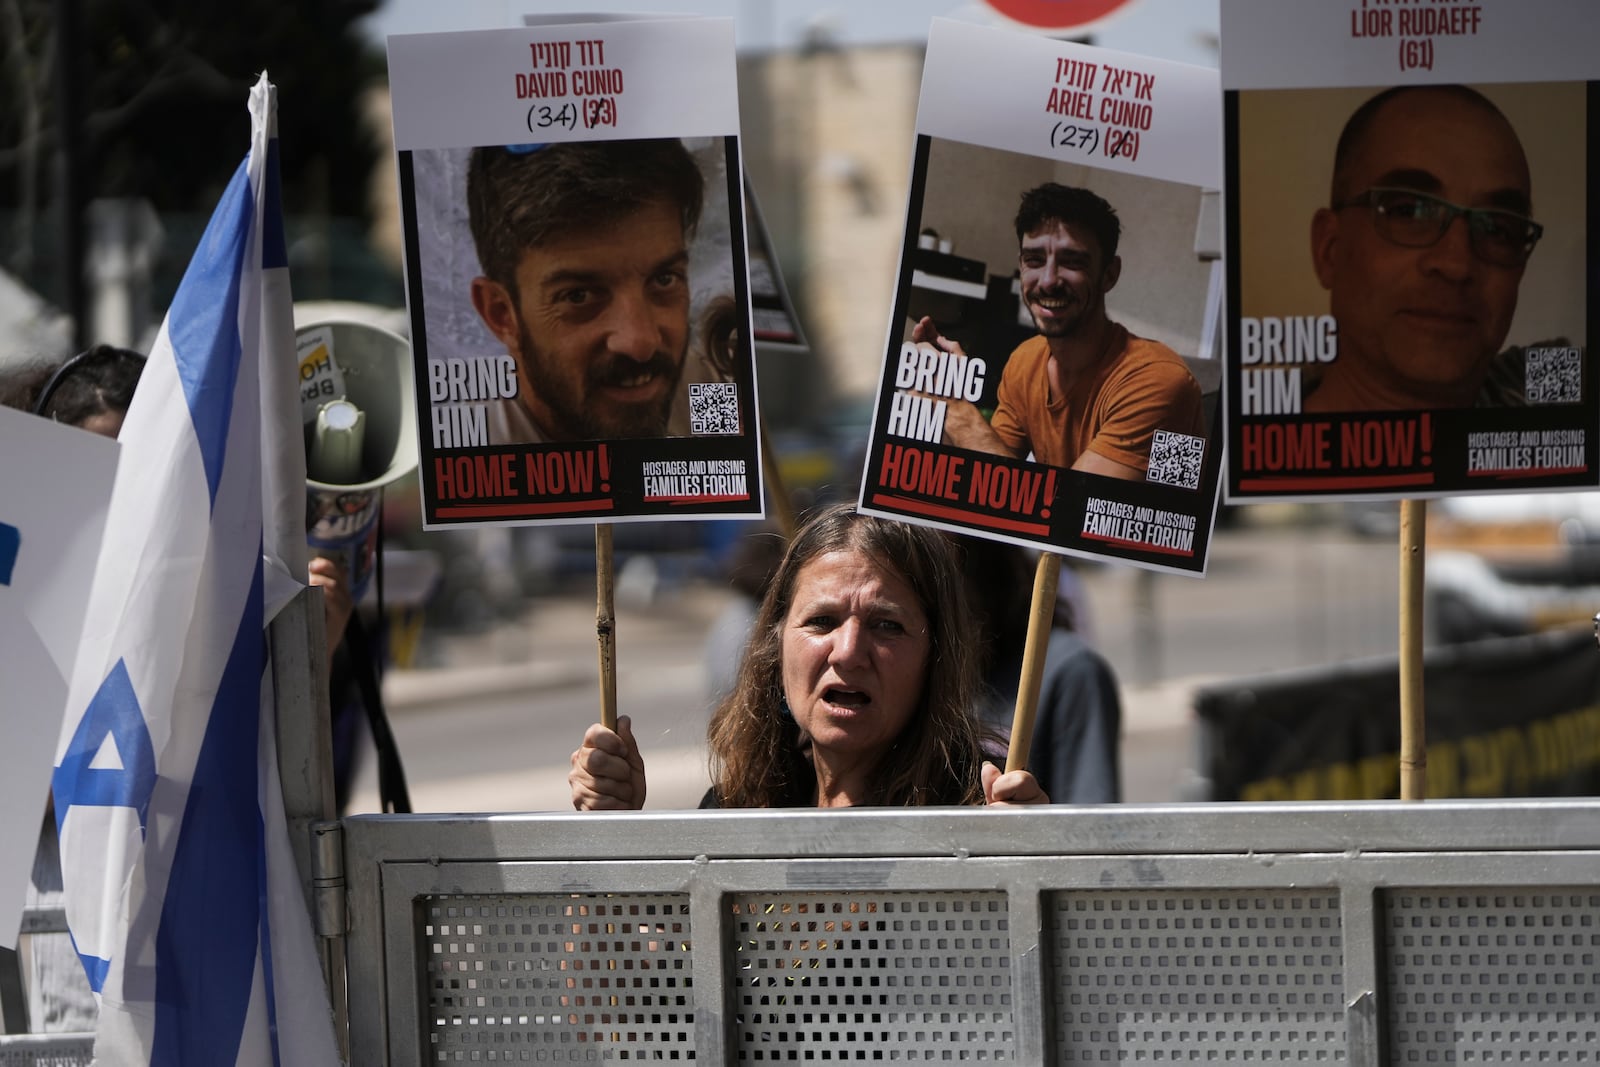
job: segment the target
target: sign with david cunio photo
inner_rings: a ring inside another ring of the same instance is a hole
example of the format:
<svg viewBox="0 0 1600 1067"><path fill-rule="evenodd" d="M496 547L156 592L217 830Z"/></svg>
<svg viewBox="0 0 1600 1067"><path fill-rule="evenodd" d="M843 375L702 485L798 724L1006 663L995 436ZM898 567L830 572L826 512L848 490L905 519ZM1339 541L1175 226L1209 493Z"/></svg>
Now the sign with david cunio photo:
<svg viewBox="0 0 1600 1067"><path fill-rule="evenodd" d="M1222 0L1221 68L1227 149L1226 492L1229 501L1409 497L1590 488L1600 484L1600 402L1588 333L1600 283L1600 187L1594 180L1600 95L1593 0L1472 0L1400 4L1363 0Z"/></svg>
<svg viewBox="0 0 1600 1067"><path fill-rule="evenodd" d="M1157 569L1203 574L1217 497L1220 439L1213 435L1221 364L1213 357L1220 292L1215 197L1221 181L1219 91L1214 71L988 27L934 19L924 69L904 245L859 505L866 511L1056 552L1119 559Z"/></svg>
<svg viewBox="0 0 1600 1067"><path fill-rule="evenodd" d="M751 516L763 514L732 20L693 18L595 21L388 38L390 80L405 241L425 527Z"/></svg>

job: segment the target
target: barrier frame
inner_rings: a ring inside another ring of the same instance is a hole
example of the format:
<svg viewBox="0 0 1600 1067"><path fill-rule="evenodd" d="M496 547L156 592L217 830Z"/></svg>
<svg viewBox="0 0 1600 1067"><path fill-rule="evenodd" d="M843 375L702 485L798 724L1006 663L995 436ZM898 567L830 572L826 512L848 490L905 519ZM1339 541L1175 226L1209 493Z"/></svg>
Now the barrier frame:
<svg viewBox="0 0 1600 1067"><path fill-rule="evenodd" d="M1385 989L1384 900L1388 892L1414 889L1442 891L1584 889L1600 886L1600 802L1585 800L1476 801L1064 806L1024 811L962 809L447 816L357 816L342 821L348 894L351 1063L408 1065L447 1060L428 1058L426 962L419 953L417 901L423 897L468 894L527 895L685 893L692 924L695 1058L718 1064L743 1061L730 995L729 897L735 893L1004 892L1015 1041L1000 1059L1031 1065L1064 1061L1051 996L1066 972L1053 958L1050 908L1063 894L1222 893L1238 890L1335 891L1339 918L1345 1062L1376 1067L1394 1060ZM1600 968L1591 952L1576 979L1600 1020ZM589 1059L609 1059L611 1050L590 1047Z"/></svg>

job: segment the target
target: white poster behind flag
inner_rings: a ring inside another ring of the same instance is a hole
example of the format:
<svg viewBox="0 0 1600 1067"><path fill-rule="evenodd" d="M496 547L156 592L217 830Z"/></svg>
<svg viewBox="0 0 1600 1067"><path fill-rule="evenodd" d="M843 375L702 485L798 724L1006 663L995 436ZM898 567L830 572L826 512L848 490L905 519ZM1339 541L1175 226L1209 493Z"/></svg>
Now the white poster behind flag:
<svg viewBox="0 0 1600 1067"><path fill-rule="evenodd" d="M0 946L13 947L50 782L50 767L104 529L118 452L115 440L0 406L0 455L14 458L0 465L0 688L6 695L8 742L0 750ZM48 456L48 463L28 459Z"/></svg>

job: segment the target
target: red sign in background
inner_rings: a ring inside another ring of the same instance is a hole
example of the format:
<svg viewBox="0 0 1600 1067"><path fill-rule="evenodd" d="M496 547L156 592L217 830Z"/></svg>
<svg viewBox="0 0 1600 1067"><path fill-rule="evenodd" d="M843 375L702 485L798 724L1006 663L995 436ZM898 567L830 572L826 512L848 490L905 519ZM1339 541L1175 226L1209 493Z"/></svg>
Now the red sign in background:
<svg viewBox="0 0 1600 1067"><path fill-rule="evenodd" d="M1030 26L1047 29L1071 29L1097 21L1130 4L1133 0L985 0L988 6L1010 19Z"/></svg>

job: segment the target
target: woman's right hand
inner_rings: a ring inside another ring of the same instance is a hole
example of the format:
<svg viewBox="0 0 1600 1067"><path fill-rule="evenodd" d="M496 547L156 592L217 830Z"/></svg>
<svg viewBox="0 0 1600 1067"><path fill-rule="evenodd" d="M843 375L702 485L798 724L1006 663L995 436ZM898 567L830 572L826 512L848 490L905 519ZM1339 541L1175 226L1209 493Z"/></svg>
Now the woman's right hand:
<svg viewBox="0 0 1600 1067"><path fill-rule="evenodd" d="M578 810L639 810L643 809L646 792L645 768L627 716L619 716L617 732L598 723L591 725L584 735L582 746L572 754L568 779L574 808Z"/></svg>

